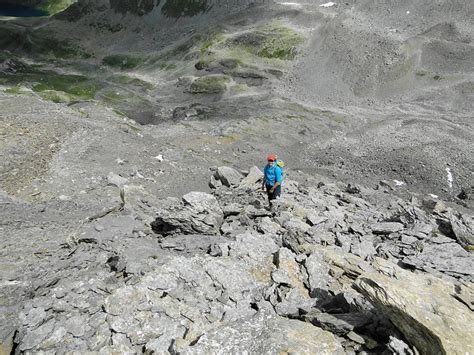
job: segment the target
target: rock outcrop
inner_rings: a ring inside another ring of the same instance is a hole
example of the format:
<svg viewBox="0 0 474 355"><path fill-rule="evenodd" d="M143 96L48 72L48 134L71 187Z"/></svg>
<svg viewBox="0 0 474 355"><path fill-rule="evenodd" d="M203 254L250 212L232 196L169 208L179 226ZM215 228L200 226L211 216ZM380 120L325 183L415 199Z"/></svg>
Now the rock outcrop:
<svg viewBox="0 0 474 355"><path fill-rule="evenodd" d="M456 288L453 283L428 275L415 274L380 260L381 264L376 265L379 272L363 273L354 284L371 302L397 326L405 336L407 340L424 354L457 354L474 353L474 343L472 339L472 328L465 325L474 324L474 315L467 305L456 298Z"/></svg>
<svg viewBox="0 0 474 355"><path fill-rule="evenodd" d="M215 187L212 193L191 192L178 199L157 200L139 187L131 186L111 174L108 181L121 188L122 207L86 220L77 231L78 237L64 243L54 256L57 260L42 277L29 284L19 284L19 274L11 273L1 292L20 286L31 298L20 301L11 299L10 316L0 328L4 348L27 352L56 351L140 353L287 352L329 354L373 352L424 353L457 353L473 351L469 336L473 321L472 258L444 229L438 230L437 215L425 212L419 206L375 190L330 184L315 186L304 186L290 179L285 180L282 197L269 212L265 196L259 189L261 173L253 167L245 178L231 168L220 168L216 179L228 181Z"/></svg>

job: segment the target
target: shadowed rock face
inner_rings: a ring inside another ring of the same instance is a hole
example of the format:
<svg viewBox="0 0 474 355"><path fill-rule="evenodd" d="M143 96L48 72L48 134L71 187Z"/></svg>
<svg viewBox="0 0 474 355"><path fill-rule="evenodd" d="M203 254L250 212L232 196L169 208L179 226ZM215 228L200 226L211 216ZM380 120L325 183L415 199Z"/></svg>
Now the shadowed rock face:
<svg viewBox="0 0 474 355"><path fill-rule="evenodd" d="M132 1L126 0L110 0L110 5L112 9L122 14L129 13L140 16L144 15L150 12L157 6L160 4L160 0L154 1L156 0L130 0Z"/></svg>
<svg viewBox="0 0 474 355"><path fill-rule="evenodd" d="M160 14L168 18L173 18L177 19L183 17L191 17L208 12L215 7L225 8L226 10L230 10L255 3L254 0L219 1L211 0L134 0L130 1L124 0L110 0L110 8L119 13L124 14L129 13L134 15L141 16L151 13L157 8ZM88 0L80 0L79 3L86 3Z"/></svg>
<svg viewBox="0 0 474 355"><path fill-rule="evenodd" d="M32 7L37 5L41 3L41 0L0 0L0 4L8 4L19 5L23 6Z"/></svg>
<svg viewBox="0 0 474 355"><path fill-rule="evenodd" d="M170 17L178 18L184 16L194 16L206 11L210 8L209 0L197 0L199 1L191 0L167 0L163 7L161 11L165 16Z"/></svg>

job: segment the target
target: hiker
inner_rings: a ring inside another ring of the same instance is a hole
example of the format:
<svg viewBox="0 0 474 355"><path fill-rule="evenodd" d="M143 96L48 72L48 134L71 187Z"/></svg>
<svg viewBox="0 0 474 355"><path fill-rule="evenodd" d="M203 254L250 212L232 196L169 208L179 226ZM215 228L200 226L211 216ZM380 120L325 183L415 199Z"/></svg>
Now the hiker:
<svg viewBox="0 0 474 355"><path fill-rule="evenodd" d="M281 185L283 177L282 169L277 163L277 156L274 154L270 154L267 159L268 162L264 169L264 176L262 185L262 189L267 192L270 207L272 207L272 201L280 197L281 193Z"/></svg>

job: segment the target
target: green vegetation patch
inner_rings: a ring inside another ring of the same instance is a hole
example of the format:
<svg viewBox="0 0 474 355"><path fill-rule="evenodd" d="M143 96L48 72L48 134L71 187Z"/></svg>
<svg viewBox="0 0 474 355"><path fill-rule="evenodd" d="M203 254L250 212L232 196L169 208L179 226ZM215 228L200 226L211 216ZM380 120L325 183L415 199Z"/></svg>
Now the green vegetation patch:
<svg viewBox="0 0 474 355"><path fill-rule="evenodd" d="M23 89L20 85L16 86L10 87L4 90L5 93L7 94L14 95L18 95L27 93L27 91Z"/></svg>
<svg viewBox="0 0 474 355"><path fill-rule="evenodd" d="M150 58L147 62L147 64L158 67L163 70L171 70L176 69L176 65L174 61L188 60L193 59L204 59L204 56L208 54L212 47L219 43L224 41L224 37L220 29L215 29L196 34L181 42L163 50L158 54Z"/></svg>
<svg viewBox="0 0 474 355"><path fill-rule="evenodd" d="M36 92L53 91L61 91L79 99L88 100L94 99L96 94L103 86L98 83L92 81L86 77L78 75L69 75L56 74L52 75L48 75L40 78L38 83L31 88Z"/></svg>
<svg viewBox="0 0 474 355"><path fill-rule="evenodd" d="M263 58L286 60L291 60L295 58L298 52L298 45L304 41L304 37L292 29L283 26L275 25L266 25L268 26L261 27L249 32L244 33L232 38L227 41L228 46L240 47L250 53Z"/></svg>
<svg viewBox="0 0 474 355"><path fill-rule="evenodd" d="M125 75L114 75L110 77L107 80L113 83L125 85L128 85L146 90L152 90L154 86L149 82L136 78Z"/></svg>
<svg viewBox="0 0 474 355"><path fill-rule="evenodd" d="M46 0L48 1L43 1L39 6L38 4L37 8L48 13L49 15L53 15L60 12L64 10L70 6L78 0Z"/></svg>
<svg viewBox="0 0 474 355"><path fill-rule="evenodd" d="M40 53L44 55L52 55L57 58L62 58L66 59L75 58L80 58L87 59L93 57L94 55L85 49L77 46L68 41L60 40L53 38L42 38L34 42L25 44L25 49L32 53Z"/></svg>
<svg viewBox="0 0 474 355"><path fill-rule="evenodd" d="M69 103L73 101L74 101L75 97L64 92L60 91L49 90L45 90L38 93L44 100L51 101L57 103Z"/></svg>
<svg viewBox="0 0 474 355"><path fill-rule="evenodd" d="M192 82L190 87L189 92L196 94L198 93L209 94L217 94L224 93L227 88L227 84L231 82L231 78L229 76L216 74L217 75L210 75L198 78Z"/></svg>
<svg viewBox="0 0 474 355"><path fill-rule="evenodd" d="M131 92L124 90L109 88L101 91L98 95L98 99L104 103L105 105L113 107L116 110L130 117L128 113L131 112L138 112L144 110L152 110L153 108L151 103L147 99L140 95L135 94Z"/></svg>
<svg viewBox="0 0 474 355"><path fill-rule="evenodd" d="M63 92L56 95L67 94L71 99L80 100L89 100L94 99L95 95L104 86L98 82L79 75L71 75L61 74L51 71L38 71L30 68L26 71L22 72L17 72L13 74L5 73L0 73L0 85L9 85L7 86L17 85L30 86L35 92L40 93L48 92L42 95L47 98L52 97L52 92Z"/></svg>
<svg viewBox="0 0 474 355"><path fill-rule="evenodd" d="M115 68L119 68L122 70L134 69L145 62L146 58L136 57L128 55L119 54L115 55L110 55L103 58L103 64Z"/></svg>

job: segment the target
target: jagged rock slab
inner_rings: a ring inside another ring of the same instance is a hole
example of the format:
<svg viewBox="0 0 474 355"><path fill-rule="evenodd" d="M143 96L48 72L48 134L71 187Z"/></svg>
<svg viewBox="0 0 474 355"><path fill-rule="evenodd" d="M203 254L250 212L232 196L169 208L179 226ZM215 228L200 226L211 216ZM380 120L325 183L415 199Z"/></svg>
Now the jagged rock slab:
<svg viewBox="0 0 474 355"><path fill-rule="evenodd" d="M385 261L379 260L383 273L366 273L359 277L355 284L357 289L361 292L395 324L405 336L407 340L424 354L465 354L474 352L474 343L472 339L472 326L474 322L474 313L463 303L454 298L455 286L451 283L433 276L413 273L402 269Z"/></svg>
<svg viewBox="0 0 474 355"><path fill-rule="evenodd" d="M263 173L258 167L254 166L250 169L250 170L246 177L241 181L239 187L241 188L245 188L256 189L260 187L259 183L263 178Z"/></svg>
<svg viewBox="0 0 474 355"><path fill-rule="evenodd" d="M232 168L224 166L217 168L216 176L222 183L224 185L228 187L234 186L238 186L241 182L243 178L242 174L236 170Z"/></svg>

